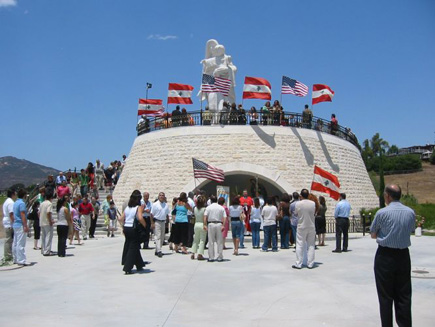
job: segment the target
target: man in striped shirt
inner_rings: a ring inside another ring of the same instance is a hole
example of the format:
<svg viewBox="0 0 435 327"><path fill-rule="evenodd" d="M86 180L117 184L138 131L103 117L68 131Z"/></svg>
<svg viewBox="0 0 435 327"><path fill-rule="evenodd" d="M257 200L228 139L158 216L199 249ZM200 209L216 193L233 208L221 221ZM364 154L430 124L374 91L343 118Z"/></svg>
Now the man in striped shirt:
<svg viewBox="0 0 435 327"><path fill-rule="evenodd" d="M406 206L400 203L401 193L400 187L396 185L388 185L385 189L384 196L387 207L379 210L376 215L370 228L371 237L375 239L379 245L375 257L374 270L379 303L382 326L393 326L393 320L392 307L394 301L396 321L399 326L412 326L411 311L411 298L412 294L411 283L411 265L408 247L411 245L410 239L410 235L415 229L415 214L413 210Z"/></svg>

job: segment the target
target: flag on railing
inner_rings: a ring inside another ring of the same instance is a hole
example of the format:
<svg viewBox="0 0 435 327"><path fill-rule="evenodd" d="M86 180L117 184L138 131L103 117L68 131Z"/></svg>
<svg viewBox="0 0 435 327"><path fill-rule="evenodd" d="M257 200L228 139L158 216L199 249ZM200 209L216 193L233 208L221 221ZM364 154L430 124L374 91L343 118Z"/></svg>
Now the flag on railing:
<svg viewBox="0 0 435 327"><path fill-rule="evenodd" d="M169 83L168 94L168 104L191 104L193 103L191 99L192 92L194 88L193 86L189 85L174 83Z"/></svg>
<svg viewBox="0 0 435 327"><path fill-rule="evenodd" d="M230 90L231 84L231 80L223 78L210 76L212 75L203 74L202 76L202 80L201 91L205 93L221 93L225 96L228 96Z"/></svg>
<svg viewBox="0 0 435 327"><path fill-rule="evenodd" d="M332 99L335 93L329 86L321 84L314 84L313 86L312 99L312 103L313 105L320 102L332 102Z"/></svg>
<svg viewBox="0 0 435 327"><path fill-rule="evenodd" d="M284 94L292 94L298 96L303 97L307 95L309 90L308 86L298 81L288 77L287 76L283 76L282 80L282 84L281 93Z"/></svg>
<svg viewBox="0 0 435 327"><path fill-rule="evenodd" d="M141 115L154 116L154 117L163 115L164 111L164 108L162 104L162 100L160 99L139 99L138 111L138 115Z"/></svg>
<svg viewBox="0 0 435 327"><path fill-rule="evenodd" d="M332 199L338 200L340 193L340 184L336 176L324 170L317 166L314 166L314 173L313 180L311 186L311 190L319 191L320 192L329 194Z"/></svg>
<svg viewBox="0 0 435 327"><path fill-rule="evenodd" d="M203 178L211 180L218 182L223 182L224 180L224 170L220 169L208 164L194 158L192 158L193 162L193 166L194 176L196 178Z"/></svg>
<svg viewBox="0 0 435 327"><path fill-rule="evenodd" d="M243 90L243 99L258 99L271 100L271 87L270 83L266 79L253 77L245 77L245 82Z"/></svg>

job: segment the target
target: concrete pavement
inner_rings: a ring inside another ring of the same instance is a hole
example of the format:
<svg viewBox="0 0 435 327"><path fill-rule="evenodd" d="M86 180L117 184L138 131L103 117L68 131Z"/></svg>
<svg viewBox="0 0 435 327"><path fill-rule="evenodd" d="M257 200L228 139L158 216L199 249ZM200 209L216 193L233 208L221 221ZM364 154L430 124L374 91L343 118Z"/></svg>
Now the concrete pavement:
<svg viewBox="0 0 435 327"><path fill-rule="evenodd" d="M165 257L156 258L153 250L140 250L144 259L152 262L144 272L124 276L120 262L124 237L107 238L101 237L86 241L84 245L67 248L67 258L45 257L33 249L33 239L27 239L27 258L34 266L19 268L15 266L0 268L1 305L0 326L7 326L174 326L380 326L377 297L373 273L373 260L377 245L370 237L355 233L349 242L350 253L332 254L335 242L330 238L325 246L316 251L317 268L297 270L290 268L295 259L294 249L263 253L249 247L240 251L241 255L234 257L231 250L224 251L225 262L213 263L194 261L187 255L172 253L164 246ZM415 326L433 326L435 318L433 307L435 296L435 278L413 278L413 320ZM413 270L425 270L430 273L417 275L434 277L435 266L433 251L435 244L435 237L412 237L411 255ZM56 251L57 237L53 238L53 244ZM250 238L246 238L245 245L250 245Z"/></svg>

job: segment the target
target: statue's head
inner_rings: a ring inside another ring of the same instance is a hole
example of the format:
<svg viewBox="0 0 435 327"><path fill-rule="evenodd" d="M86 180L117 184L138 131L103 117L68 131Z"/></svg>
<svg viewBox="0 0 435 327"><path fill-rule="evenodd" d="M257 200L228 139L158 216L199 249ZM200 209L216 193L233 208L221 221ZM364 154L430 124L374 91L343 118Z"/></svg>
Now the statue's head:
<svg viewBox="0 0 435 327"><path fill-rule="evenodd" d="M218 44L218 46L217 44L213 50L213 55L216 56L221 56L225 54L225 47L222 45Z"/></svg>

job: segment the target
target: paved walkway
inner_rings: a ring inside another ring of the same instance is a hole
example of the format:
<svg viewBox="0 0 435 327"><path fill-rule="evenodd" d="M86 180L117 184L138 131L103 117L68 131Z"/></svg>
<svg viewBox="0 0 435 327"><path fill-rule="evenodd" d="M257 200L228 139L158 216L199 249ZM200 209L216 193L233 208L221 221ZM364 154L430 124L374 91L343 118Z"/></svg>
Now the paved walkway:
<svg viewBox="0 0 435 327"><path fill-rule="evenodd" d="M294 250L281 250L277 253L264 253L248 248L241 251L242 255L234 257L231 250L224 251L225 263L213 263L192 261L189 256L171 253L165 245L166 255L160 259L153 255L154 250L141 250L143 257L151 263L144 272L131 275L123 275L120 260L124 237L107 238L103 237L87 241L84 245L67 248L67 258L45 257L33 249L33 239L28 239L27 246L28 261L34 262L34 266L19 268L13 266L0 269L0 286L2 293L0 326L105 326L293 326L380 326L378 306L372 267L377 244L367 236L356 235L349 242L351 252L339 254L331 253L334 244L332 240L315 252L318 268L297 270L290 268L295 258ZM433 307L435 299L435 279L413 278L413 318L415 326L433 326L435 318ZM426 270L433 273L435 266L433 251L435 244L435 237L412 237L411 253L413 270ZM55 236L53 244L58 244Z"/></svg>

